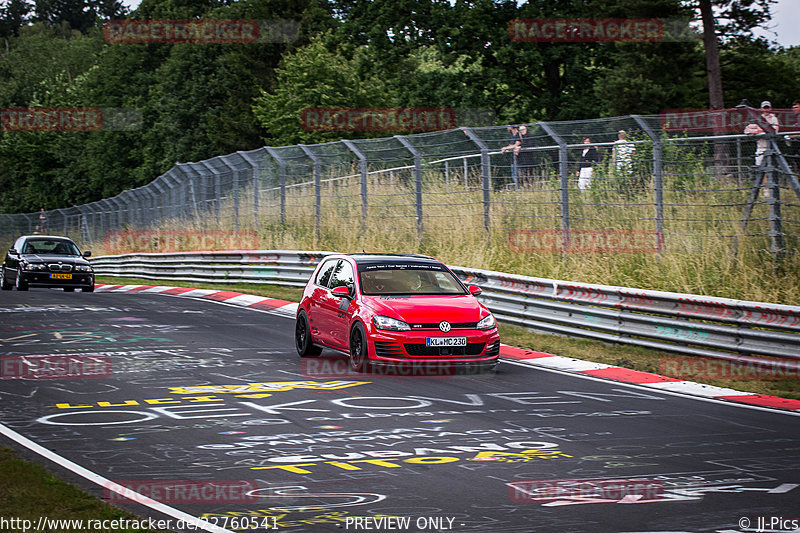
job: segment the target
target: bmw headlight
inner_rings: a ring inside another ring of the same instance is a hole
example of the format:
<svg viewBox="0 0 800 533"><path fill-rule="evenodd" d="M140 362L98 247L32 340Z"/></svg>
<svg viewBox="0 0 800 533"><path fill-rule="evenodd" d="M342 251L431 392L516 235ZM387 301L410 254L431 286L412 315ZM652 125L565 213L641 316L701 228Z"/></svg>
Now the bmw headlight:
<svg viewBox="0 0 800 533"><path fill-rule="evenodd" d="M93 268L89 265L76 265L75 267L75 271L84 272L91 272Z"/></svg>
<svg viewBox="0 0 800 533"><path fill-rule="evenodd" d="M373 318L373 323L376 328L384 330L401 331L407 331L411 329L409 325L402 321L382 315L378 315Z"/></svg>
<svg viewBox="0 0 800 533"><path fill-rule="evenodd" d="M24 270L33 271L37 271L46 270L46 265L41 263L25 263L23 267Z"/></svg>
<svg viewBox="0 0 800 533"><path fill-rule="evenodd" d="M477 329L486 330L494 328L496 326L496 322L492 314L485 317L477 323Z"/></svg>

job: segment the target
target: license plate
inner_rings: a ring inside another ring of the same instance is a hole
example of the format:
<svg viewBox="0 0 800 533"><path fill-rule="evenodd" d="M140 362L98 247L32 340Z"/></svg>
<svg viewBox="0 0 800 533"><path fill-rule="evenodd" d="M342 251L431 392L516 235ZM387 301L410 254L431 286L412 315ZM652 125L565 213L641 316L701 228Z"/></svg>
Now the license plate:
<svg viewBox="0 0 800 533"><path fill-rule="evenodd" d="M52 274L51 275L51 279L71 280L72 278L72 274L66 274L54 273Z"/></svg>
<svg viewBox="0 0 800 533"><path fill-rule="evenodd" d="M426 346L431 347L453 347L466 346L467 342L467 337L427 337L426 340Z"/></svg>

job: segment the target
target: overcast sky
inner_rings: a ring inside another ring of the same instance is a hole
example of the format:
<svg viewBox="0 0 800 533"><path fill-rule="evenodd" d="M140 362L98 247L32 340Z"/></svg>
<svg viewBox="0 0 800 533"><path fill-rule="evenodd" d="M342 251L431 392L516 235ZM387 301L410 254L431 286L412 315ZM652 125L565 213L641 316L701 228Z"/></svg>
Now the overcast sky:
<svg viewBox="0 0 800 533"><path fill-rule="evenodd" d="M772 7L772 19L768 29L764 29L757 33L771 40L774 40L784 47L800 46L800 0L778 0L776 4ZM122 0L123 4L132 9L139 5L140 0Z"/></svg>

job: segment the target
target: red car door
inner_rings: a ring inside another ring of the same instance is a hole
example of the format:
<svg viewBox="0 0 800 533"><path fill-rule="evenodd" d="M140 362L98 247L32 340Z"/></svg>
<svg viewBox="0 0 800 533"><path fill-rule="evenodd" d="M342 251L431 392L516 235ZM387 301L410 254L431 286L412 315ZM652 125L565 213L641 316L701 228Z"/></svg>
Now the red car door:
<svg viewBox="0 0 800 533"><path fill-rule="evenodd" d="M333 270L325 296L319 299L318 317L321 323L319 327L323 332L321 337L326 339L326 343L335 348L347 350L349 339L349 319L352 315L351 300L345 297L335 297L330 293L335 287L346 286L352 297L355 293L354 271L350 263L341 259Z"/></svg>
<svg viewBox="0 0 800 533"><path fill-rule="evenodd" d="M307 310L311 332L315 342L329 345L330 341L329 328L325 324L327 317L325 310L331 306L331 302L329 301L332 297L328 285L333 272L339 261L334 259L325 262L318 272L312 294L308 302Z"/></svg>

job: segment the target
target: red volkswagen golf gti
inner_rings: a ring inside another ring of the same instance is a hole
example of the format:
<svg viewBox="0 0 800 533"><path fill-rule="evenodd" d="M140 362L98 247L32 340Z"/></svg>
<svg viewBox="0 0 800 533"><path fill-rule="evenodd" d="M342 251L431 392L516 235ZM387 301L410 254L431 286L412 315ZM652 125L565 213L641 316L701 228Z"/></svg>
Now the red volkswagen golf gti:
<svg viewBox="0 0 800 533"><path fill-rule="evenodd" d="M393 255L354 254L326 256L319 264L306 286L296 316L295 339L297 351L303 357L319 355L324 346L349 354L351 368L360 373L372 365L418 362L439 368L464 365L492 369L497 364L500 346L498 330L493 314L474 297L482 291L476 286L466 287L444 264L430 257L417 255Z"/></svg>

